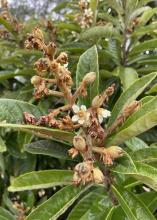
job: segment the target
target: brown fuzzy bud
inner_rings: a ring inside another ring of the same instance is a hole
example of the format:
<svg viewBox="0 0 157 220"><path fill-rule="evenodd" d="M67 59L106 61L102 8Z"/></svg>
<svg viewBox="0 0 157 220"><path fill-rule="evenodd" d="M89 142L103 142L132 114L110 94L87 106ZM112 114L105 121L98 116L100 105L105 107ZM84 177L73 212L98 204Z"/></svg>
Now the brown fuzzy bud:
<svg viewBox="0 0 157 220"><path fill-rule="evenodd" d="M32 36L33 34L34 38L37 38L41 40L42 41L44 41L44 37L42 31L37 27L36 26L32 32Z"/></svg>
<svg viewBox="0 0 157 220"><path fill-rule="evenodd" d="M78 154L78 150L74 148L72 148L68 150L69 155L73 158L75 158Z"/></svg>
<svg viewBox="0 0 157 220"><path fill-rule="evenodd" d="M39 74L42 75L46 72L49 71L50 65L50 60L47 58L40 58L37 62L36 61L34 65L36 70L36 72L37 70Z"/></svg>
<svg viewBox="0 0 157 220"><path fill-rule="evenodd" d="M107 91L105 91L108 96L110 96L114 93L115 87L115 83L114 83L105 90Z"/></svg>
<svg viewBox="0 0 157 220"><path fill-rule="evenodd" d="M34 75L31 79L31 84L35 85L39 85L41 83L42 79L40 76L35 75L35 77Z"/></svg>
<svg viewBox="0 0 157 220"><path fill-rule="evenodd" d="M94 82L96 78L96 73L94 72L90 72L86 74L83 79L83 82L87 83L91 83L90 84Z"/></svg>
<svg viewBox="0 0 157 220"><path fill-rule="evenodd" d="M134 111L138 110L140 106L140 102L138 101L133 101L133 102L124 108L123 113L124 117L127 117L131 115Z"/></svg>
<svg viewBox="0 0 157 220"><path fill-rule="evenodd" d="M84 186L85 184L93 181L93 165L92 161L85 161L87 162L83 162L76 165L74 171L75 169L74 179L73 177L74 184L80 184L78 183L82 182Z"/></svg>
<svg viewBox="0 0 157 220"><path fill-rule="evenodd" d="M104 181L104 176L102 172L99 168L94 168L93 170L93 174L94 182L98 184L105 182Z"/></svg>
<svg viewBox="0 0 157 220"><path fill-rule="evenodd" d="M68 56L65 52L63 52L61 53L60 54L57 58L56 61L61 64L67 64L68 62Z"/></svg>
<svg viewBox="0 0 157 220"><path fill-rule="evenodd" d="M104 101L104 97L101 95L97 95L97 97L96 95L92 101L92 107L97 108L98 108L102 105Z"/></svg>
<svg viewBox="0 0 157 220"><path fill-rule="evenodd" d="M124 153L123 149L118 146L112 146L106 149L108 154L109 154L112 159L115 159L121 157Z"/></svg>
<svg viewBox="0 0 157 220"><path fill-rule="evenodd" d="M25 112L23 113L26 124L30 124L35 125L37 121L34 115L31 114L27 112Z"/></svg>
<svg viewBox="0 0 157 220"><path fill-rule="evenodd" d="M79 151L83 151L81 152L86 151L86 144L85 140L82 136L78 135L76 136L74 136L73 140L73 144L75 148Z"/></svg>
<svg viewBox="0 0 157 220"><path fill-rule="evenodd" d="M45 53L50 59L54 58L54 57L56 53L56 44L52 42L50 42L47 46L45 52Z"/></svg>

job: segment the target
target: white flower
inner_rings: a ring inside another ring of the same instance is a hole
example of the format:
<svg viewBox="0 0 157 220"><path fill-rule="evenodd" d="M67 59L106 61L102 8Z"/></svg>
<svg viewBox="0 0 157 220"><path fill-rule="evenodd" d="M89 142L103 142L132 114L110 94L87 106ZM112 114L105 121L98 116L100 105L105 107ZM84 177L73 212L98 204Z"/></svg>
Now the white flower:
<svg viewBox="0 0 157 220"><path fill-rule="evenodd" d="M102 108L98 108L97 110L97 114L100 125L103 121L103 118L107 118L111 116L111 112L107 110Z"/></svg>
<svg viewBox="0 0 157 220"><path fill-rule="evenodd" d="M90 114L91 113L87 112L87 109L85 105L81 105L81 107L77 106L78 105L73 105L72 108L75 114L72 118L73 123L74 122L77 122L82 125L88 126L89 122Z"/></svg>

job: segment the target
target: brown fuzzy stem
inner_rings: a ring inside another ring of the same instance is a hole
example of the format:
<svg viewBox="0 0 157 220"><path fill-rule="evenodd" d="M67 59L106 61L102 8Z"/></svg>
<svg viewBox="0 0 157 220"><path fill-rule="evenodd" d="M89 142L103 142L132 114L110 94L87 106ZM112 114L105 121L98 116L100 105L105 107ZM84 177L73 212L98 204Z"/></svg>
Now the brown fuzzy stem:
<svg viewBox="0 0 157 220"><path fill-rule="evenodd" d="M67 105L60 107L54 110L50 113L49 114L48 116L53 117L57 116L59 113L66 111L71 109L71 105L69 104L68 104Z"/></svg>
<svg viewBox="0 0 157 220"><path fill-rule="evenodd" d="M82 81L78 88L74 94L72 100L72 101L74 104L76 100L80 95L81 91L86 87L86 82Z"/></svg>
<svg viewBox="0 0 157 220"><path fill-rule="evenodd" d="M58 91L48 90L48 95L50 95L60 97L64 97L64 93Z"/></svg>

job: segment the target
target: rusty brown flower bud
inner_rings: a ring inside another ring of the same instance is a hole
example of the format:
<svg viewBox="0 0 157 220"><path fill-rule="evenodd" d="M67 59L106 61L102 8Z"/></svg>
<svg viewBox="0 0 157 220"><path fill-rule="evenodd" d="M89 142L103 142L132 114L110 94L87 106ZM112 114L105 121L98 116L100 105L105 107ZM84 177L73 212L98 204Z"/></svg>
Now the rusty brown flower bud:
<svg viewBox="0 0 157 220"><path fill-rule="evenodd" d="M112 146L106 149L108 154L109 154L112 159L115 159L122 156L124 153L123 149L118 146Z"/></svg>
<svg viewBox="0 0 157 220"><path fill-rule="evenodd" d="M86 74L83 79L83 82L87 83L91 83L90 84L94 82L96 78L96 73L94 72L90 72Z"/></svg>
<svg viewBox="0 0 157 220"><path fill-rule="evenodd" d="M61 53L60 54L57 58L56 61L61 64L67 64L68 62L68 56L65 52L63 52Z"/></svg>
<svg viewBox="0 0 157 220"><path fill-rule="evenodd" d="M41 29L40 29L37 27L35 27L32 32L32 34L34 38L38 38L39 40L44 41L44 37L42 32Z"/></svg>
<svg viewBox="0 0 157 220"><path fill-rule="evenodd" d="M38 75L42 75L42 76L46 74L44 73L50 70L50 60L47 58L40 58L36 63L35 61L34 67L35 65L35 70L40 74Z"/></svg>
<svg viewBox="0 0 157 220"><path fill-rule="evenodd" d="M104 181L104 176L102 172L99 168L94 168L93 170L93 174L94 182L98 184L105 182Z"/></svg>
<svg viewBox="0 0 157 220"><path fill-rule="evenodd" d="M86 151L86 144L85 140L82 136L78 135L76 136L74 136L73 140L73 144L75 148L79 151L84 152L82 151Z"/></svg>
<svg viewBox="0 0 157 220"><path fill-rule="evenodd" d="M83 183L84 186L85 184L93 181L93 165L92 161L85 161L87 162L83 162L76 165L74 170L75 170L74 178L75 177L73 180L75 179L76 180L77 178L78 184L81 182Z"/></svg>
<svg viewBox="0 0 157 220"><path fill-rule="evenodd" d="M92 101L92 107L97 108L98 108L102 105L104 101L104 97L101 95L97 95L97 97L96 95Z"/></svg>
<svg viewBox="0 0 157 220"><path fill-rule="evenodd" d="M56 44L52 42L50 42L47 46L45 52L46 55L51 59L53 59L56 53Z"/></svg>
<svg viewBox="0 0 157 220"><path fill-rule="evenodd" d="M39 85L41 83L42 79L40 76L35 75L35 77L34 75L31 79L31 84L35 85Z"/></svg>
<svg viewBox="0 0 157 220"><path fill-rule="evenodd" d="M68 150L69 155L73 158L75 158L78 154L78 150L74 148L72 148Z"/></svg>

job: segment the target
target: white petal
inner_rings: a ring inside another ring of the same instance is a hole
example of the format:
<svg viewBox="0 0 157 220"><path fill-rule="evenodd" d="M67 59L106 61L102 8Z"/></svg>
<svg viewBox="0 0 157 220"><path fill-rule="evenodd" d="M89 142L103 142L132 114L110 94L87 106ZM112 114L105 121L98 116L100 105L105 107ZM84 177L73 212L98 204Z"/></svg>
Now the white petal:
<svg viewBox="0 0 157 220"><path fill-rule="evenodd" d="M107 110L103 110L102 112L102 116L105 118L110 117L111 116L111 112Z"/></svg>
<svg viewBox="0 0 157 220"><path fill-rule="evenodd" d="M98 115L98 118L100 125L103 121L103 119L102 115Z"/></svg>
<svg viewBox="0 0 157 220"><path fill-rule="evenodd" d="M82 125L83 123L84 125L85 120L84 119L80 119L79 118L78 123Z"/></svg>
<svg viewBox="0 0 157 220"><path fill-rule="evenodd" d="M77 105L73 105L72 108L72 110L75 112L73 113L77 113L80 109Z"/></svg>
<svg viewBox="0 0 157 220"><path fill-rule="evenodd" d="M81 105L80 109L81 107L81 110L86 111L87 109L85 105Z"/></svg>
<svg viewBox="0 0 157 220"><path fill-rule="evenodd" d="M64 67L67 68L68 67L68 63L64 64Z"/></svg>
<svg viewBox="0 0 157 220"><path fill-rule="evenodd" d="M72 118L73 123L74 122L77 122L79 119L78 115L74 115Z"/></svg>
<svg viewBox="0 0 157 220"><path fill-rule="evenodd" d="M88 113L87 111L86 116L89 120L90 115L89 111Z"/></svg>

